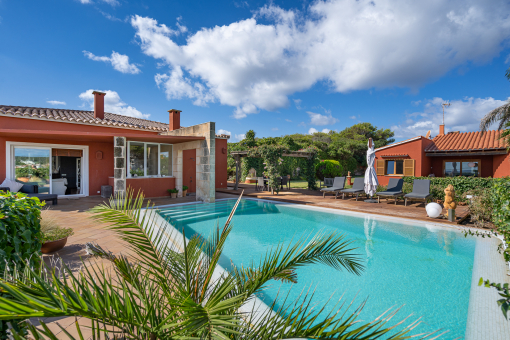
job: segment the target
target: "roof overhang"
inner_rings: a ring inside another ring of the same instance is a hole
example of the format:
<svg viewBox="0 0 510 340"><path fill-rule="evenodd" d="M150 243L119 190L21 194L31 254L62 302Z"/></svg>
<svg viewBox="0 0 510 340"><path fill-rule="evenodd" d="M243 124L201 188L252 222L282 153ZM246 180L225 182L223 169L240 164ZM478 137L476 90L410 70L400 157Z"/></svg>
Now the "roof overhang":
<svg viewBox="0 0 510 340"><path fill-rule="evenodd" d="M459 151L455 150L444 150L435 151L431 152L431 151L426 152L426 156L429 157L453 156L480 156L499 155L506 154L509 152L505 149L501 149L499 150L477 150L467 151L463 150Z"/></svg>
<svg viewBox="0 0 510 340"><path fill-rule="evenodd" d="M405 158L410 156L407 154L400 154L398 155L382 155L379 157L386 158Z"/></svg>
<svg viewBox="0 0 510 340"><path fill-rule="evenodd" d="M68 131L40 130L1 129L0 130L0 136L7 137L21 138L40 139L70 141L93 142L100 142L113 143L113 137L116 136L125 137L129 141L137 141L174 144L201 140L205 140L205 137L199 136L176 136L152 134L121 133L121 131L117 134L94 132Z"/></svg>
<svg viewBox="0 0 510 340"><path fill-rule="evenodd" d="M400 145L424 138L423 136L418 136L413 138L399 142L384 146L377 149L375 149L375 153L376 152L386 149L396 146Z"/></svg>

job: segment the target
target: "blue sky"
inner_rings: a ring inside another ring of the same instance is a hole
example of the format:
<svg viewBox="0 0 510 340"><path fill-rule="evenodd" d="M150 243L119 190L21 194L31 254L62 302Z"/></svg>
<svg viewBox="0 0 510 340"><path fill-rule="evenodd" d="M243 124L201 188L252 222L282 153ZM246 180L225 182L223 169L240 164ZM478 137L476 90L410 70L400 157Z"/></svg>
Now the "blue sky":
<svg viewBox="0 0 510 340"><path fill-rule="evenodd" d="M235 142L249 129L255 130L258 136L280 136L288 133L339 130L358 122L370 122L376 126L394 129L398 140L424 134L430 129L435 134L442 119L440 103L448 99L452 104L446 114L446 130L474 131L484 114L505 102L510 95L510 84L504 76L510 60L510 3L501 0L401 1L380 0L296 1L176 1L69 0L22 1L0 0L0 104L75 109L91 109L91 90L107 90L106 111L168 122L167 109L182 109L181 124L186 126L215 120L218 132L229 132Z"/></svg>

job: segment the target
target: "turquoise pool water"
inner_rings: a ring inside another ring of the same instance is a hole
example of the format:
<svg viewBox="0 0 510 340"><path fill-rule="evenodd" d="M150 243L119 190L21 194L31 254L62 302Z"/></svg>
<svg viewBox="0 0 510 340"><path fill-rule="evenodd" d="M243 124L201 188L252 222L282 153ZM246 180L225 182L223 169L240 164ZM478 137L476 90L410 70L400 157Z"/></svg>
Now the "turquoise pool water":
<svg viewBox="0 0 510 340"><path fill-rule="evenodd" d="M316 288L314 301L324 303L335 293L335 303L342 294L350 302L357 295L355 306L368 297L368 301L359 318L367 321L376 318L389 308L403 306L397 316L399 320L411 314L412 321L421 316L423 321L416 332L448 329L445 339L463 338L465 333L476 239L466 238L459 232L422 224L411 225L374 218L373 214L360 217L347 214L323 212L304 208L294 205L279 204L243 199L233 219L233 230L227 242L220 264L228 270L231 260L237 265L248 265L253 261L258 262L268 249L282 242L288 243L302 236L313 234L321 230L340 232L352 241L366 268L361 277L344 271L340 272L323 265L310 265L298 270L298 284L292 285L275 282L259 297L269 305L278 294L285 296L291 287L290 302L310 287ZM225 200L210 204L194 204L161 209L160 214L179 230L185 229L187 238L196 233L204 237L210 236L218 220L222 226L236 200Z"/></svg>

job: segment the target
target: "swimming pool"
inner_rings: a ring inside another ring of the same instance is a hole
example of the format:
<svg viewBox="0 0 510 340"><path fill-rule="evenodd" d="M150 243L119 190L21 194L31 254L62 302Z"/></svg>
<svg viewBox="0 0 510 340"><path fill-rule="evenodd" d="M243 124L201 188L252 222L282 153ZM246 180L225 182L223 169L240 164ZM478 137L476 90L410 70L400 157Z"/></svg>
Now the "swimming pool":
<svg viewBox="0 0 510 340"><path fill-rule="evenodd" d="M361 216L340 211L330 212L287 204L276 204L265 201L243 199L233 219L233 230L226 244L220 265L228 270L231 259L237 266L258 262L270 247L316 233L321 230L340 232L352 241L365 266L365 270L360 277L344 271L340 272L323 265L310 265L298 270L298 283L294 285L275 283L259 297L269 305L278 294L285 295L292 286L288 301L296 299L303 290L316 287L314 302L326 302L335 291L338 298L342 293L349 302L355 297L358 304L368 297L368 303L359 317L365 321L373 320L389 308L403 306L398 314L400 319L410 314L415 314L413 320L421 316L423 321L415 332L449 329L444 338L449 339L464 337L469 303L476 238L466 238L459 231L420 223L409 223L388 218L376 218L372 215ZM184 229L188 237L196 233L206 238L214 230L217 220L222 226L235 202L231 199L209 204L195 204L161 208L159 214L179 230Z"/></svg>

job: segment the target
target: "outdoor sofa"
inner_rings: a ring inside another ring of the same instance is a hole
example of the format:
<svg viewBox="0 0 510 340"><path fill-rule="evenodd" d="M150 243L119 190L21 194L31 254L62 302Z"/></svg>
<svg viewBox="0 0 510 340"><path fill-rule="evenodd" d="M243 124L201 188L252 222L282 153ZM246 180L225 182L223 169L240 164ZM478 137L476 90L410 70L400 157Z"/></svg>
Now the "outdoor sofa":
<svg viewBox="0 0 510 340"><path fill-rule="evenodd" d="M341 190L343 200L345 198L345 194L349 194L356 195L356 202L358 199L359 194L363 193L365 192L364 188L365 184L364 181L364 177L358 177L360 178L355 178L352 188L346 189Z"/></svg>
<svg viewBox="0 0 510 340"><path fill-rule="evenodd" d="M58 195L56 194L42 194L38 193L38 186L36 185L29 184L25 184L20 188L19 192L27 194L28 197L36 197L40 199L38 200L45 201L52 201L53 206L58 204ZM10 191L10 187L0 187L0 191Z"/></svg>
<svg viewBox="0 0 510 340"><path fill-rule="evenodd" d="M416 178L413 182L413 189L411 193L407 194L404 196L405 200L405 206L407 206L407 201L412 199L413 200L424 200L426 204L427 202L428 204L428 200L432 198L432 194L430 192L430 185L431 181L429 180L416 180Z"/></svg>
<svg viewBox="0 0 510 340"><path fill-rule="evenodd" d="M335 200L337 197L339 192L344 189L345 185L345 181L346 177L335 177L332 186L328 188L322 188L321 190L323 193L323 197L325 197L325 195L328 191L329 192L335 193Z"/></svg>
<svg viewBox="0 0 510 340"><path fill-rule="evenodd" d="M386 191L376 193L378 197L378 203L380 203L380 198L382 197L386 197L386 198L390 197L395 199L395 206L397 203L397 198L401 196L405 196L402 190L403 186L403 179L391 178L390 177L389 182Z"/></svg>

